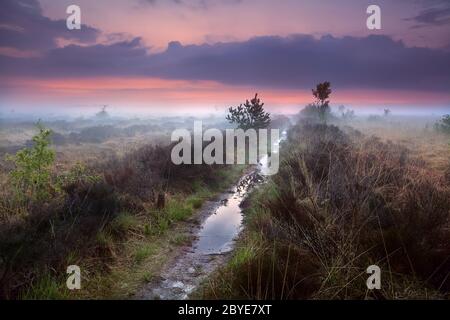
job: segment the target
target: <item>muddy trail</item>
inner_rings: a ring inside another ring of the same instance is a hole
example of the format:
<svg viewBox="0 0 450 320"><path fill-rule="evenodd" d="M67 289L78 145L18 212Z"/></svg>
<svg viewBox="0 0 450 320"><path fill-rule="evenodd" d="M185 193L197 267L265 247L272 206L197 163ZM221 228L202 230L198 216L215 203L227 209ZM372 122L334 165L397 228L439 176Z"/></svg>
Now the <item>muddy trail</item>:
<svg viewBox="0 0 450 320"><path fill-rule="evenodd" d="M243 219L242 204L250 192L257 186L264 182L268 166L268 157L266 156L260 160L259 165L254 167L250 173L246 173L229 191L221 194L217 200L207 202L200 211L200 225L192 226L191 233L195 234L195 239L190 246L183 248L174 260L167 264L160 275L154 280L148 284L137 295L137 299L150 299L179 300L188 299L191 293L220 266L226 262L234 248L235 240L243 227Z"/></svg>

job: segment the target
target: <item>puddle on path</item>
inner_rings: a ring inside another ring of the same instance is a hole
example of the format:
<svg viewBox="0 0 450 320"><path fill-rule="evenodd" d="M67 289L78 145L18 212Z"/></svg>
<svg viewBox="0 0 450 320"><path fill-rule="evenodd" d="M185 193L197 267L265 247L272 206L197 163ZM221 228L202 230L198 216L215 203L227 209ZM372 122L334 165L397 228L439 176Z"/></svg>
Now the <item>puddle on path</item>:
<svg viewBox="0 0 450 320"><path fill-rule="evenodd" d="M257 169L251 173L243 176L239 182L229 193L216 203L207 207L212 213L206 218L197 232L197 236L191 247L185 249L170 267L163 271L158 280L146 286L137 298L144 299L173 299L178 300L187 299L192 291L208 276L218 267L226 261L226 254L232 251L234 247L234 241L242 229L242 222L243 218L241 204L249 192L257 185L264 181L263 177L267 171L268 160L266 156L261 159ZM283 132L281 141L287 133Z"/></svg>

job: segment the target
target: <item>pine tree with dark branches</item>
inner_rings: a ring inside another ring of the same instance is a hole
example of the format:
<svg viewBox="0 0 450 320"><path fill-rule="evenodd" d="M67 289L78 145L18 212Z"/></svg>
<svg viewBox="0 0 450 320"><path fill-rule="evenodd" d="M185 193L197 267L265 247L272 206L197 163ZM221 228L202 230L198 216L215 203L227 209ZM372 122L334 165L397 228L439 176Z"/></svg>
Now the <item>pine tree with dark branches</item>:
<svg viewBox="0 0 450 320"><path fill-rule="evenodd" d="M234 123L238 125L238 128L246 130L251 128L255 129L259 129L268 127L270 123L270 114L266 112L263 107L264 103L261 102L256 93L254 98L250 100L246 100L245 104L241 104L237 107L229 107L229 113L226 118L230 123Z"/></svg>

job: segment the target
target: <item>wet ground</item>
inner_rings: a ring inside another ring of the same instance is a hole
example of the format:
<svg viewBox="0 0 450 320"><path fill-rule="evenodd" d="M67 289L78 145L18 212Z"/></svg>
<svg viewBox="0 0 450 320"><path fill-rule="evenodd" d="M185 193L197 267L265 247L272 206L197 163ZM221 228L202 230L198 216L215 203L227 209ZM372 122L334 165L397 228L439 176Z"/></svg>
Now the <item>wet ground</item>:
<svg viewBox="0 0 450 320"><path fill-rule="evenodd" d="M192 230L196 234L196 238L191 247L186 247L172 265L162 272L159 278L147 285L138 297L144 299L187 299L190 293L208 276L227 259L227 254L233 250L235 239L241 230L243 218L241 204L250 190L263 180L256 170L242 178L237 185L228 192L223 194L216 202L206 204L202 211L214 213L204 216L203 222L197 230Z"/></svg>

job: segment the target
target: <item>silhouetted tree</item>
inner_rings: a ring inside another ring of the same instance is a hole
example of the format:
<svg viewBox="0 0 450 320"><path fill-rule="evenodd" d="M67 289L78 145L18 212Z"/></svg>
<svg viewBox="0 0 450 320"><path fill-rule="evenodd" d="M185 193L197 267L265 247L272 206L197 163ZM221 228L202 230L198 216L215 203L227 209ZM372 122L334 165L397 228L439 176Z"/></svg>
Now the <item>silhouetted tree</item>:
<svg viewBox="0 0 450 320"><path fill-rule="evenodd" d="M384 110L384 116L387 117L391 112L392 111L388 108L387 108L385 109Z"/></svg>
<svg viewBox="0 0 450 320"><path fill-rule="evenodd" d="M235 108L231 107L229 109L229 113L226 118L229 122L237 124L239 128L246 130L251 128L255 129L266 128L270 123L270 114L266 112L263 107L264 105L257 96L255 93L255 97L249 101L249 100Z"/></svg>
<svg viewBox="0 0 450 320"><path fill-rule="evenodd" d="M324 122L326 121L327 116L330 112L329 101L330 103L329 98L332 91L330 82L328 82L318 83L315 89L312 89L312 93L313 95L316 99L316 103L315 103L317 107L320 119Z"/></svg>
<svg viewBox="0 0 450 320"><path fill-rule="evenodd" d="M109 117L109 115L107 111L106 112L107 105L103 105L105 106L102 106L102 110L97 113L96 112L96 117L99 119L104 119Z"/></svg>

